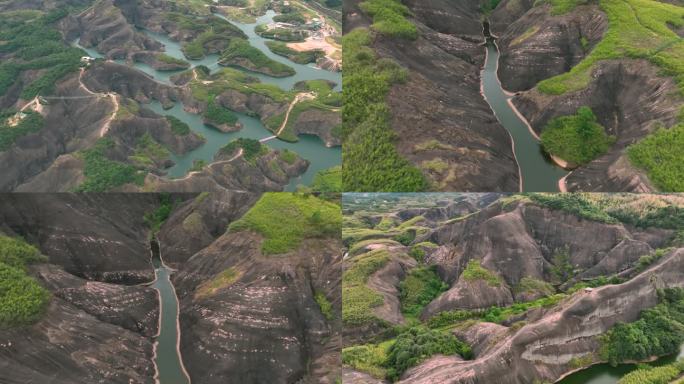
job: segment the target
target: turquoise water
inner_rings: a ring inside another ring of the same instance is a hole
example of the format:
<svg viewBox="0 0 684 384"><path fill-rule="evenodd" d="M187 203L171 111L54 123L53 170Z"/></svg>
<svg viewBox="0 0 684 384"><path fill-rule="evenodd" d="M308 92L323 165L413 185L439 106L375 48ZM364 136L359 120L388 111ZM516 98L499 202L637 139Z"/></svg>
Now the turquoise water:
<svg viewBox="0 0 684 384"><path fill-rule="evenodd" d="M155 364L157 368L157 378L160 384L189 384L189 379L184 370L178 346L180 331L178 328L178 309L179 305L175 291L170 279L171 270L162 262L159 252L159 246L157 242L152 242L152 262L155 269L156 280L151 286L159 291L161 311L160 309L159 332L156 338L155 355Z"/></svg>
<svg viewBox="0 0 684 384"><path fill-rule="evenodd" d="M500 123L508 130L512 137L514 143L515 155L520 169L522 181L522 192L555 192L559 191L558 183L568 172L557 166L543 153L539 141L533 136L525 122L518 116L508 103L510 96L506 95L499 82L497 72L499 53L496 45L492 39L488 38L486 42L487 58L482 75L483 91L486 100L491 107Z"/></svg>
<svg viewBox="0 0 684 384"><path fill-rule="evenodd" d="M172 115L189 125L193 131L202 135L207 139L205 144L194 150L182 155L171 155L175 165L168 170L168 178L180 178L186 175L196 159L211 162L216 152L227 143L239 137L260 139L272 136L272 132L268 131L258 119L238 113L239 120L244 126L239 132L224 133L204 125L201 116L189 113L183 110L181 103L168 110L164 110L159 102L154 101L145 106L162 115ZM296 75L284 78L276 78L261 74L248 72L263 82L277 85L284 90L290 90L298 81L317 79L325 79L336 83L335 90L341 91L342 73L319 69L312 65L296 64L285 58L272 53L265 44L265 40L253 32L256 25L271 22L275 13L270 9L266 14L258 18L255 24L246 24L230 21L247 35L251 44L272 59L290 66L296 70ZM290 143L277 139L270 140L264 144L276 149L289 149L310 162L309 168L299 177L291 180L285 190L294 191L298 184L309 185L317 172L341 164L341 147L328 148L318 137L303 134L296 143ZM145 30L140 31L165 45L166 55L189 61L192 66L205 65L215 72L218 68L218 55L210 55L200 60L189 60L183 56L180 43L171 40L165 35ZM171 84L170 77L182 71L158 71L145 64L135 62L134 66L162 83ZM101 54L90 48L83 48L76 41L74 44L85 50L91 57L102 58ZM214 15L226 19L221 14Z"/></svg>
<svg viewBox="0 0 684 384"><path fill-rule="evenodd" d="M598 364L570 375L564 379L558 382L558 384L616 384L623 376L637 368L635 364L624 364L613 367L608 364ZM650 364L658 366L672 363L680 358L684 358L684 346L682 346L678 355L674 355L661 358Z"/></svg>

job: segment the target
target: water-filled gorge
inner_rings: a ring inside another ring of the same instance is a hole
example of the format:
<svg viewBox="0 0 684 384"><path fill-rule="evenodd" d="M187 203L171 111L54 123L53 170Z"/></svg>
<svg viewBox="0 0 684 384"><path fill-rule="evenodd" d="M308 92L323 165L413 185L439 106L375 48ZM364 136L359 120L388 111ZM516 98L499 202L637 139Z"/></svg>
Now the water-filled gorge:
<svg viewBox="0 0 684 384"><path fill-rule="evenodd" d="M538 140L525 120L516 110L511 101L512 96L503 89L498 78L498 63L500 55L495 37L490 34L488 23L484 23L484 32L486 40L485 47L487 51L485 66L482 71L482 93L499 121L510 134L514 149L515 157L519 166L521 182L521 191L552 192L559 190L559 180L565 176L567 172L553 163L543 151Z"/></svg>

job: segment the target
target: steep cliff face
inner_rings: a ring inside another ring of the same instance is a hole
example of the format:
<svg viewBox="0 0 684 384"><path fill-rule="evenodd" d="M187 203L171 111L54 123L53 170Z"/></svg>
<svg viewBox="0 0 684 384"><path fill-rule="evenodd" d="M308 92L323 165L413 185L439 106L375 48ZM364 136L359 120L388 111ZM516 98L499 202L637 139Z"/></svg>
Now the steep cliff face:
<svg viewBox="0 0 684 384"><path fill-rule="evenodd" d="M119 59L127 58L130 53L142 51L161 51L163 46L158 42L137 31L124 16L120 9L114 6L114 2L109 0L103 0L98 2L97 6L90 8L78 16L78 22L81 30L79 43L85 47L93 47L107 58Z"/></svg>
<svg viewBox="0 0 684 384"><path fill-rule="evenodd" d="M492 202L487 195L473 194L473 199L464 200L455 193L451 202L468 203L472 211L452 211L451 215L419 216L432 210L443 213L452 204L423 202L422 208L403 208L420 204L410 195L377 195L369 204L360 197L345 214L344 238L350 249L345 261L345 292L349 291L352 299L344 302L345 322L343 360L345 364L344 379L354 383L382 383L400 351L402 358L413 358L413 348L420 348L421 341L406 342L406 334L428 330L444 337L452 335L471 346L469 354L423 355L399 374L399 383L511 383L554 382L572 371L602 361L600 337L617 324L637 321L642 311L658 305L663 288L683 288L684 251L673 238L678 227L653 218L658 208L678 210L682 202L678 195L555 195L500 196L501 200ZM415 273L431 269L436 275ZM365 220L378 214L381 220ZM416 308L416 296L422 300Z"/></svg>
<svg viewBox="0 0 684 384"><path fill-rule="evenodd" d="M498 74L504 89L514 92L530 89L542 80L568 71L582 60L602 38L607 28L607 19L597 5L580 6L574 11L565 15L553 16L551 5L538 6L530 9L513 21L509 8L515 2L510 1L497 7L491 18L492 31L501 33L497 42L501 52Z"/></svg>
<svg viewBox="0 0 684 384"><path fill-rule="evenodd" d="M262 254L263 237L252 231L226 232L227 225L241 217L259 199L258 195L224 191L220 193L173 194L162 199L159 194L6 194L0 200L0 232L12 236L22 236L49 258L49 263L30 266L29 272L52 296L46 312L38 322L21 328L0 329L0 381L14 384L37 381L61 384L95 382L130 383L154 383L153 342L159 330L159 297L157 291L146 284L154 279L149 246L150 217L159 214L160 202L168 200L170 213L157 235L163 260L176 268L172 276L180 305L181 357L193 381L211 383L230 381L249 383L335 383L339 376L339 350L341 343L341 243L338 237L312 235L291 252L275 255Z"/></svg>
<svg viewBox="0 0 684 384"><path fill-rule="evenodd" d="M206 227L215 209L233 213L210 225L218 225L242 216L250 204L237 194L231 200L199 197L187 206L180 208L163 227L160 236L161 242L184 236L190 239L188 249L173 245L165 253L175 259L181 269L173 279L180 301L181 351L192 382L221 383L226 381L246 383L334 383L339 376L340 318L341 244L338 238L305 239L299 247L284 254L266 255L262 253L263 236L251 231L225 232L225 225L217 229L215 238L197 238L189 223ZM321 308L323 300L330 303L327 316ZM185 235L177 235L185 229Z"/></svg>
<svg viewBox="0 0 684 384"><path fill-rule="evenodd" d="M572 369L571 360L594 352L598 347L598 337L619 322L634 322L642 309L654 306L658 302L657 289L664 287L683 287L684 283L680 272L684 266L684 249L678 249L665 256L662 260L627 283L602 287L591 292L576 294L545 314L542 319L528 324L499 342L498 347L472 361L464 361L454 358L430 359L402 378L401 383L431 383L435 382L454 383L517 383L538 380L554 381Z"/></svg>
<svg viewBox="0 0 684 384"><path fill-rule="evenodd" d="M552 117L572 114L581 106L590 106L608 134L616 136L616 142L607 153L588 164L575 170L566 179L568 191L624 191L645 192L654 191L655 188L644 174L632 167L625 153L626 148L655 130L660 126L671 127L676 121L682 104L675 81L670 78L659 76L659 70L645 60L612 60L599 63L587 88L558 96L545 95L535 89L522 93L512 101L527 118L535 131L541 132Z"/></svg>
<svg viewBox="0 0 684 384"><path fill-rule="evenodd" d="M606 154L578 168L562 181L568 191L612 192L616 191L647 192L657 190L643 172L633 167L626 155L626 148L650 134L659 126L670 127L676 123L682 101L675 79L663 76L663 70L647 60L628 58L599 61L591 71L589 83L585 88L558 95L545 94L536 87L540 81L568 72L582 61L605 38L609 27L608 18L599 4L591 3L579 6L563 14L557 14L550 4L533 6L525 1L511 0L502 2L490 17L493 31L499 36L497 42L501 52L498 75L504 89L517 93L512 101L538 135L552 118L574 114L581 105L590 107L608 134L616 137L615 143ZM628 23L615 20L611 23Z"/></svg>
<svg viewBox="0 0 684 384"><path fill-rule="evenodd" d="M154 209L156 202L156 195L143 195L133 200L129 194L95 194L89 195L67 194L56 195L46 194L3 194L0 203L0 215L3 226L37 246L49 259L50 263L61 265L67 272L84 278L115 283L134 284L152 280L154 276L152 265L150 264L145 225L143 218L144 213Z"/></svg>
<svg viewBox="0 0 684 384"><path fill-rule="evenodd" d="M373 46L380 56L392 58L409 71L407 82L393 86L386 100L392 113L391 126L396 135L396 146L400 154L422 170L431 182L430 190L487 191L518 191L519 176L508 133L497 121L480 92L479 73L484 62L485 49L481 46L484 39L477 5L472 2L431 2L407 2L415 17L411 20L418 28L420 35L415 41L377 37ZM369 22L360 10L354 7L357 2L349 2L347 12L348 29L367 26ZM444 166L431 167L436 161Z"/></svg>
<svg viewBox="0 0 684 384"><path fill-rule="evenodd" d="M13 236L21 236L34 245L49 259L49 264L30 266L29 273L51 292L51 301L41 320L30 326L0 330L0 364L3 368L0 373L2 383L49 382L59 384L90 382L135 383L154 383L153 336L157 333L159 312L158 295L154 289L138 284L154 278L142 215L156 207L156 197L151 195L86 195L4 194L0 200L1 232Z"/></svg>

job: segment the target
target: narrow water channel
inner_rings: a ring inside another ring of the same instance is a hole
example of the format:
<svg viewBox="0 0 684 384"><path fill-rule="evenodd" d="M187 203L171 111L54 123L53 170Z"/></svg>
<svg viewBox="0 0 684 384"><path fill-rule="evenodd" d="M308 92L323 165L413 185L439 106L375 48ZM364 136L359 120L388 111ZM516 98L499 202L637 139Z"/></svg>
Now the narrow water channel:
<svg viewBox="0 0 684 384"><path fill-rule="evenodd" d="M557 383L558 384L617 384L622 377L633 370L637 369L637 365L633 364L623 364L613 367L608 364L598 364L572 374ZM681 346L679 354L663 357L650 364L654 366L659 366L672 363L679 359L684 358L684 345Z"/></svg>
<svg viewBox="0 0 684 384"><path fill-rule="evenodd" d="M155 355L156 379L159 384L189 384L190 380L184 368L179 349L180 333L178 320L179 310L178 299L170 279L171 270L162 261L158 241L154 238L150 243L153 263L156 278L151 287L158 289L160 300L160 310L159 329L154 348Z"/></svg>
<svg viewBox="0 0 684 384"><path fill-rule="evenodd" d="M487 53L485 65L482 72L482 91L486 100L489 104L498 120L508 131L512 137L514 145L514 151L520 170L522 182L522 192L555 192L559 191L558 183L568 172L554 164L550 158L543 151L539 142L533 134L526 121L517 113L515 108L510 102L512 96L503 89L499 80L497 72L500 54L494 38L489 31L489 25L485 21L484 26Z"/></svg>
<svg viewBox="0 0 684 384"><path fill-rule="evenodd" d="M272 131L267 130L259 119L238 113L238 118L243 127L239 132L224 133L204 125L201 116L186 112L179 101L172 109L164 110L159 101L153 101L145 106L161 115L171 115L186 123L193 131L202 135L207 139L205 144L194 150L182 155L171 155L175 165L167 170L168 178L183 178L193 165L193 160L202 160L209 164L219 149L231 141L241 137L255 139L261 139L273 135ZM265 83L274 84L287 91L292 89L297 82L307 80L322 79L334 82L336 91L340 91L342 86L342 74L321 69L312 64L304 65L298 64L271 52L265 44L267 40L257 35L254 30L257 25L272 22L276 13L270 9L253 24L244 24L229 20L219 14L213 14L228 21L243 31L248 37L250 43L272 59L295 68L296 75L283 78L277 78L257 73L248 72ZM299 177L291 179L285 190L294 191L298 185L310 185L317 172L341 164L341 147L326 147L323 141L316 136L300 134L298 143L291 143L276 139L264 143L273 149L289 149L310 162L308 169ZM190 62L193 67L204 65L215 71L221 69L218 65L219 56L215 54L207 56L200 60L188 60L181 51L181 44L170 39L165 35L145 30L139 30L163 44L167 55ZM134 67L148 74L158 81L170 85L170 76L183 71L158 71L144 63L133 63ZM77 40L74 45L84 50L92 57L99 58L104 57L94 49L82 47ZM122 65L125 61L117 60Z"/></svg>

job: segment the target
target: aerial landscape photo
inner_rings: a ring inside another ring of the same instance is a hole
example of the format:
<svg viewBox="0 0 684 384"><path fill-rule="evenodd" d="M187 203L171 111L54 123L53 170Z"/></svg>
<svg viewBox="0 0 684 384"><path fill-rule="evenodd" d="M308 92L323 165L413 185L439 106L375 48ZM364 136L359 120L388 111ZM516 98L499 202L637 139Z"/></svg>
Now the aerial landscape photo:
<svg viewBox="0 0 684 384"><path fill-rule="evenodd" d="M345 63L343 129L344 191L368 192L458 191L547 192L567 191L594 192L684 192L684 2L677 0L347 0L343 6Z"/></svg>
<svg viewBox="0 0 684 384"><path fill-rule="evenodd" d="M260 195L225 191L212 193L154 194L123 193L59 194L0 194L0 384L48 383L53 384L96 383L149 384L230 383L312 383L334 384L340 381L342 248L340 239L341 213L338 196L280 192Z"/></svg>
<svg viewBox="0 0 684 384"><path fill-rule="evenodd" d="M352 384L427 383L464 384L684 384L684 195L672 194L531 193L513 194L487 193L344 193L342 239L344 250L342 286L343 382Z"/></svg>
<svg viewBox="0 0 684 384"><path fill-rule="evenodd" d="M199 192L225 189L253 191L294 191L301 185L309 187L316 177L341 180L341 105L342 101L341 0L9 0L0 2L0 168L0 191L47 192L138 192L142 191Z"/></svg>

